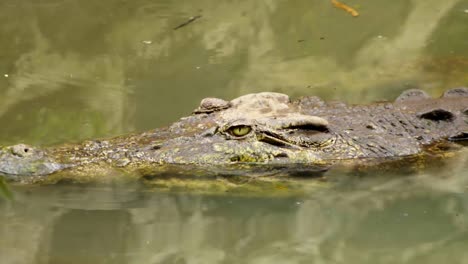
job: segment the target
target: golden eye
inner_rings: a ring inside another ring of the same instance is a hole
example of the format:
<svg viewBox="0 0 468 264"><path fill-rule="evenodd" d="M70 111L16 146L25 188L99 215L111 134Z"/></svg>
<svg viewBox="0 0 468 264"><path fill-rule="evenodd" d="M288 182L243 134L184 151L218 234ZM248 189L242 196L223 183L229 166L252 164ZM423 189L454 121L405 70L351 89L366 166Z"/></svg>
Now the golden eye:
<svg viewBox="0 0 468 264"><path fill-rule="evenodd" d="M252 131L251 127L242 125L238 126L236 126L229 128L228 132L232 135L236 137L242 137L246 135Z"/></svg>

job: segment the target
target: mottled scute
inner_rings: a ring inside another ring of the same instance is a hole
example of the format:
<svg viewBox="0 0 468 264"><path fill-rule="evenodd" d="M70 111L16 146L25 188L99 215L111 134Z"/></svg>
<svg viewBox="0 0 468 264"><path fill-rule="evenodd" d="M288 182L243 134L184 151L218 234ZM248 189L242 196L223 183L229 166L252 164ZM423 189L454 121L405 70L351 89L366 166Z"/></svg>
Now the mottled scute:
<svg viewBox="0 0 468 264"><path fill-rule="evenodd" d="M459 97L465 96L464 97L468 96L468 88L464 87L457 87L459 88L454 88L446 91L443 95L443 97L450 98L450 97L454 98Z"/></svg>
<svg viewBox="0 0 468 264"><path fill-rule="evenodd" d="M399 97L394 101L398 102L402 102L409 101L422 100L430 98L430 97L425 91L418 89L410 89L402 92Z"/></svg>
<svg viewBox="0 0 468 264"><path fill-rule="evenodd" d="M194 113L209 113L222 110L230 107L230 102L217 98L206 98L201 101L200 105L196 110L195 108Z"/></svg>

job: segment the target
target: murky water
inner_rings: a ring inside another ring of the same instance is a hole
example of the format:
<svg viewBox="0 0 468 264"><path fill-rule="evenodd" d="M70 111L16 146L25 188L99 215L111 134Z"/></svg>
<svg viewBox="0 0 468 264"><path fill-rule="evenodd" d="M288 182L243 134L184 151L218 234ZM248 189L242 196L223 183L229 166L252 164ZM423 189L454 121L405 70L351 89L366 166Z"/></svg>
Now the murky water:
<svg viewBox="0 0 468 264"><path fill-rule="evenodd" d="M21 142L43 145L114 135L162 126L190 113L203 97L214 96L228 99L248 92L267 91L283 92L293 96L318 95L328 100L340 99L352 103L366 103L374 100L393 99L404 89L419 87L438 97L447 87L468 86L468 2L464 0L444 0L345 1L361 14L355 18L326 0L290 1L173 1L123 0L107 1L67 0L15 1L5 0L0 3L0 124L0 145ZM325 186L304 194L280 197L183 193L161 193L139 186L92 187L62 186L12 188L13 199L0 198L0 263L441 263L468 263L468 229L467 158L463 156L439 171L424 172L419 175L357 178L343 175Z"/></svg>

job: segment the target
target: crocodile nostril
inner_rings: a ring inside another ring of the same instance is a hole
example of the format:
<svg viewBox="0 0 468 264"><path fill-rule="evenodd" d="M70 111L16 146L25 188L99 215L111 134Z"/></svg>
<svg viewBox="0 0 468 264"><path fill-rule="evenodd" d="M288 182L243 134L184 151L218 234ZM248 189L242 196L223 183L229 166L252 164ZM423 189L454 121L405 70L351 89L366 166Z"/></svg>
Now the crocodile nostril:
<svg viewBox="0 0 468 264"><path fill-rule="evenodd" d="M13 155L20 157L24 157L32 155L34 153L33 148L30 147L30 146L23 144L19 144L10 147L10 150Z"/></svg>

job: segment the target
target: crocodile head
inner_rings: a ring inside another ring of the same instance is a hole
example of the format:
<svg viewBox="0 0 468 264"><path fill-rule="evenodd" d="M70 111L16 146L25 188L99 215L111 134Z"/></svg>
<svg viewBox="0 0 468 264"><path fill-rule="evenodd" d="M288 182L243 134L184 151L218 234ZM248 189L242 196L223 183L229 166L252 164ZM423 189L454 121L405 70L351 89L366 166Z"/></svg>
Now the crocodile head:
<svg viewBox="0 0 468 264"><path fill-rule="evenodd" d="M154 160L160 163L220 165L245 164L291 165L298 164L313 166L326 166L328 162L335 158L337 151L352 151L353 147L337 149L336 141L340 139L331 131L327 120L318 116L302 114L297 104L291 103L288 96L280 93L259 93L246 95L228 102L218 98L207 98L202 101L199 108L195 110L193 115L182 119L171 126L169 132L173 137L159 145L148 154Z"/></svg>
<svg viewBox="0 0 468 264"><path fill-rule="evenodd" d="M93 169L92 165L96 163L98 167L110 165L124 170L138 168L157 170L163 165L187 165L209 170L215 168L226 168L232 165L235 170L241 165L268 165L269 169L275 167L269 165L293 166L298 163L307 165L309 170L321 170L332 157L328 151L332 149L337 138L329 129L327 120L317 116L301 114L297 105L292 104L287 95L276 93L260 93L246 95L230 101L214 98L204 99L192 115L183 118L169 127L138 134L123 136L107 140L87 141L81 144L72 144L44 149L37 148L22 144L6 147L0 150L0 174L11 176L31 176L48 175L66 168L74 167L81 168L85 167Z"/></svg>
<svg viewBox="0 0 468 264"><path fill-rule="evenodd" d="M250 170L257 165L263 169L283 168L304 171L324 171L332 165L347 160L366 160L413 156L422 153L423 147L435 142L446 140L466 143L468 88L457 88L448 91L439 99L430 98L419 91L412 90L405 92L393 103L380 103L364 106L350 106L340 103L326 103L315 97L306 97L292 102L286 94L272 93L249 94L229 101L215 98L205 98L192 115L182 118L168 127L138 134L127 135L105 140L87 141L81 144L68 144L41 150L24 145L17 145L0 149L0 174L15 175L46 175L71 167L84 173L92 173L102 170L118 168L132 172L136 170L151 173L176 165L178 169L196 168L202 171Z"/></svg>
<svg viewBox="0 0 468 264"><path fill-rule="evenodd" d="M0 148L0 175L7 175L11 177L18 176L31 176L46 175L62 169L68 166L53 161L43 150L23 144Z"/></svg>

